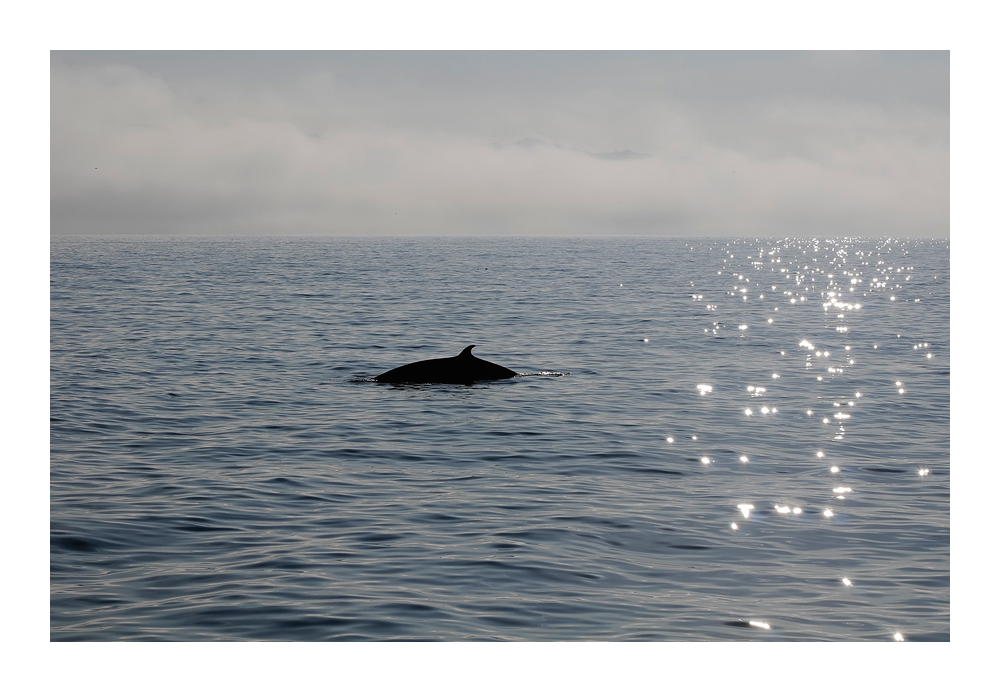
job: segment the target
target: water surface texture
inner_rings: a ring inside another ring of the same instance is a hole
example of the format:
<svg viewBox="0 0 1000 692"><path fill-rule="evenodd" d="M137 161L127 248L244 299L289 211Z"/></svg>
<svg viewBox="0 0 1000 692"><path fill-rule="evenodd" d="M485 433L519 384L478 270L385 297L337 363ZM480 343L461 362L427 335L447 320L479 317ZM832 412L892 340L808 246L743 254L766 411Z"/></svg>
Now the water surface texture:
<svg viewBox="0 0 1000 692"><path fill-rule="evenodd" d="M835 640L949 640L949 241L881 240L726 240L137 238L54 238L51 247L51 639L56 640ZM472 343L478 356L524 375L476 385L386 385L369 378L410 361L455 355Z"/></svg>

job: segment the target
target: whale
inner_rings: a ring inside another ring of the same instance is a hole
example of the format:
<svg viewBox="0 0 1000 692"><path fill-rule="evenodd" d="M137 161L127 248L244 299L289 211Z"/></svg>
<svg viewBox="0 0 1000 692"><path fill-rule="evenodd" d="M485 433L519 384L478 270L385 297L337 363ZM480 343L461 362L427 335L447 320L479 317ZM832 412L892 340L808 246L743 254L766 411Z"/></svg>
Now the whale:
<svg viewBox="0 0 1000 692"><path fill-rule="evenodd" d="M425 360L412 363L392 369L375 377L375 381L384 383L471 384L475 382L507 379L516 377L517 373L507 368L472 355L472 350L476 345L468 345L458 356Z"/></svg>

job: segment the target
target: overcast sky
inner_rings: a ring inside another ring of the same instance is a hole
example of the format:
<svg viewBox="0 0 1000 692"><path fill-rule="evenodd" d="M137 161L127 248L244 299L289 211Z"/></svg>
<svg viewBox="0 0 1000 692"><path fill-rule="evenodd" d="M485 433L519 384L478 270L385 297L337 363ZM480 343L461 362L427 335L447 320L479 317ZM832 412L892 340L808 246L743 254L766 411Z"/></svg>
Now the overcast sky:
<svg viewBox="0 0 1000 692"><path fill-rule="evenodd" d="M844 53L798 52L55 52L51 59L51 233L105 233L418 235L598 235L949 236L949 56L947 52Z"/></svg>

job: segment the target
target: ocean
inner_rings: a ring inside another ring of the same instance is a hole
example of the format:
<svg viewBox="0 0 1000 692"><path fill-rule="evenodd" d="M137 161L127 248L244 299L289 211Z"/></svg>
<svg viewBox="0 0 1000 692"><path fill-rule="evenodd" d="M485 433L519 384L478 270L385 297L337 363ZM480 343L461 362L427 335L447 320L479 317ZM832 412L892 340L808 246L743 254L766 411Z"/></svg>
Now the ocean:
<svg viewBox="0 0 1000 692"><path fill-rule="evenodd" d="M403 238L153 237L52 237L50 249L50 638L54 641L366 640L379 641L946 641L950 639L949 241L904 239ZM371 379L407 362L455 355L474 343L476 355L520 373L513 379L464 385L389 385Z"/></svg>

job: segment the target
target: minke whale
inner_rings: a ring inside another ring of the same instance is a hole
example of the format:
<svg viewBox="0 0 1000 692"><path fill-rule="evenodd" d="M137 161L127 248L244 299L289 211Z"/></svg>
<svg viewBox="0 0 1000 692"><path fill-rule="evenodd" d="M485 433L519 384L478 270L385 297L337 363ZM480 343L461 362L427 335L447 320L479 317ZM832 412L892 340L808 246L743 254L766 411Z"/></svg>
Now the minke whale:
<svg viewBox="0 0 1000 692"><path fill-rule="evenodd" d="M471 384L480 381L507 379L517 376L516 372L472 355L472 350L476 345L469 345L457 357L439 358L420 361L398 367L383 373L374 378L376 382L393 383Z"/></svg>

